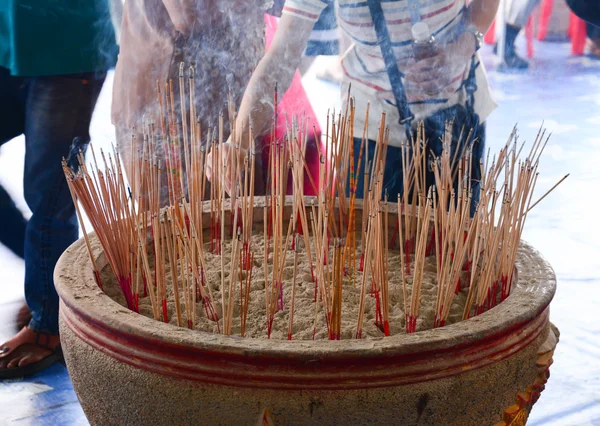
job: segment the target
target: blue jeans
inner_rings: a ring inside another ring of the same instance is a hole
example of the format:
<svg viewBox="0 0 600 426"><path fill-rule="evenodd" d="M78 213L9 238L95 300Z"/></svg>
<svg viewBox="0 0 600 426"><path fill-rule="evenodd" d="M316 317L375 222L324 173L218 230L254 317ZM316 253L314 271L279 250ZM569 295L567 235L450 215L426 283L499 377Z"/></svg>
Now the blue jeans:
<svg viewBox="0 0 600 426"><path fill-rule="evenodd" d="M10 195L1 185L0 187L0 243L4 245L20 258L24 259L24 244L27 221L15 204Z"/></svg>
<svg viewBox="0 0 600 426"><path fill-rule="evenodd" d="M403 193L403 186L402 163L401 148L388 145L386 157L386 163L384 167L384 178L382 199L385 195L386 190L390 201L396 203L398 195ZM472 216L480 199L480 190L481 170L479 166L480 161L483 157L485 142L485 124L480 124L473 137L477 139L473 146L471 171L472 187L473 193L471 207ZM363 153L360 170L354 172L358 175L357 189L357 198L363 198L364 176L365 158ZM442 142L439 140L432 140L428 142L427 148L435 153L436 157L440 155L442 151ZM373 160L376 145L374 141L369 140L367 147L369 161ZM354 138L355 165L358 160L358 153L361 146L361 139ZM432 172L428 171L426 175L427 183L428 187L434 184L434 177ZM350 185L348 185L348 195ZM454 156L453 151L450 155Z"/></svg>
<svg viewBox="0 0 600 426"><path fill-rule="evenodd" d="M62 169L61 161L63 157L68 158L71 152L77 152L78 146L72 147L74 141L84 150L89 140L89 125L96 101L106 74L88 73L58 76L30 77L12 77L7 69L0 67L0 145L22 134L25 136L24 196L32 215L25 228L24 237L25 281L25 297L32 314L30 326L35 330L51 334L58 334L58 297L54 287L53 273L56 262L65 249L78 238L78 225L74 207ZM2 216L2 227L11 226Z"/></svg>

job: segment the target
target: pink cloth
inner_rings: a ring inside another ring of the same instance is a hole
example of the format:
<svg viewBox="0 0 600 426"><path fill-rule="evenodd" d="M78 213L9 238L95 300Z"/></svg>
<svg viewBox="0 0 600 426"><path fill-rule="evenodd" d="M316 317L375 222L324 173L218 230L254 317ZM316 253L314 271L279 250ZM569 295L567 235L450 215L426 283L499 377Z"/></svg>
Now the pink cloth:
<svg viewBox="0 0 600 426"><path fill-rule="evenodd" d="M314 111L302 84L300 72L296 71L295 75L289 88L277 103L278 118L276 128L276 137L278 141L283 140L289 122L294 116L301 120L303 116L310 119L308 143L305 158L313 180L318 189L319 165L319 157L316 145L317 139L320 142L321 131ZM265 13L266 35L266 45L267 51L270 46L277 28L278 20L274 17ZM314 190L305 172L305 176L304 189L305 195L317 195ZM288 194L292 194L292 187L293 183L290 176L287 189ZM265 146L270 143L271 137L270 135L264 138ZM265 164L268 164L268 149L265 149ZM314 136L313 129L316 129L316 140Z"/></svg>

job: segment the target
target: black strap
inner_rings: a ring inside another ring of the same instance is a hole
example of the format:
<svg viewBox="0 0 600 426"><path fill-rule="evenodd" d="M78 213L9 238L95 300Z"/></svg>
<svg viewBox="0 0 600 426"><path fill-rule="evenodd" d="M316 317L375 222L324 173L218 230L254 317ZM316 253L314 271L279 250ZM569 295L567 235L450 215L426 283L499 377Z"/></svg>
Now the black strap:
<svg viewBox="0 0 600 426"><path fill-rule="evenodd" d="M367 0L368 5L373 22L378 41L386 67L387 72L395 99L397 108L399 113L399 123L405 126L407 137L410 141L412 119L414 118L410 110L403 85L402 79L392 47L388 30L380 0Z"/></svg>

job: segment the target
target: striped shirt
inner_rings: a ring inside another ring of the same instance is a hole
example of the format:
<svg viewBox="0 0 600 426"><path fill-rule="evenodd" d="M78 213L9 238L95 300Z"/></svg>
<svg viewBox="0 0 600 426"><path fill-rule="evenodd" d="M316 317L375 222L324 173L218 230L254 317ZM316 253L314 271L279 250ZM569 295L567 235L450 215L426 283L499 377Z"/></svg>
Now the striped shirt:
<svg viewBox="0 0 600 426"><path fill-rule="evenodd" d="M403 126L398 123L399 116L395 101L367 2L360 0L339 0L338 23L353 41L352 47L345 53L342 63L344 75L341 93L346 94L351 83L351 93L356 102L355 136L361 137L363 133L365 112L368 102L370 104L368 134L370 139L376 139L379 121L382 113L386 113L386 122L391 128L390 145L399 146L404 136ZM421 21L427 23L434 37L441 39L450 35L452 30L459 24L466 9L465 0L380 0L385 16L391 41L401 74L412 56L412 36L411 29L414 23ZM423 99L423 93L418 93L419 99L415 99L415 94L406 93L411 111L415 117L414 124L439 110L458 104L465 105L467 98L463 83L469 74L470 62L452 78L451 83L439 93ZM474 96L474 108L482 123L496 106L492 99L484 68L478 54L475 61L477 89ZM287 0L282 12L305 20L316 21L324 9L335 0Z"/></svg>

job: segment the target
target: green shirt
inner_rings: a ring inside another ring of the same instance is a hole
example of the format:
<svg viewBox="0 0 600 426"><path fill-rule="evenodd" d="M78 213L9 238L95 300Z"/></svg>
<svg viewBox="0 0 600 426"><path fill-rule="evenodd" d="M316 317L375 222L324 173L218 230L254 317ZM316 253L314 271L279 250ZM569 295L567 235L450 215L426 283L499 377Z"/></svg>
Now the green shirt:
<svg viewBox="0 0 600 426"><path fill-rule="evenodd" d="M70 74L84 72L105 71L114 66L118 50L112 25L107 0L0 0L0 66L9 69L14 76L36 76Z"/></svg>

